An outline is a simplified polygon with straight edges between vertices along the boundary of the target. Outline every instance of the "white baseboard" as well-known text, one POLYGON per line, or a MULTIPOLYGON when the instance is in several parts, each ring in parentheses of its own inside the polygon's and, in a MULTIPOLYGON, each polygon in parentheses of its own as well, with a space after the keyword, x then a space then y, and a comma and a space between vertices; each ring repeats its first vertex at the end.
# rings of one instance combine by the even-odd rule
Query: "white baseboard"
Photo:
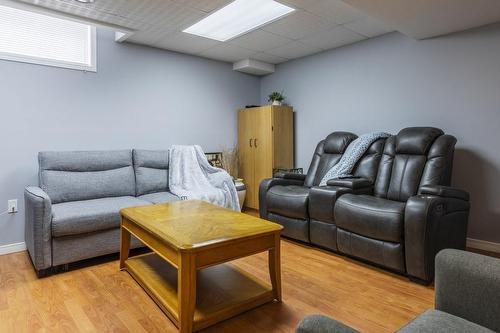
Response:
MULTIPOLYGON (((500 243, 491 242, 477 239, 467 238, 467 245, 466 243, 467 248, 472 248, 491 252, 500 253, 500 243)), ((16 243, 0 246, 0 255, 10 254, 11 253, 20 252, 26 250, 26 246, 25 242, 16 243)))
POLYGON ((467 238, 467 247, 481 250, 491 252, 500 253, 500 243, 491 242, 487 241, 469 238, 467 238))
POLYGON ((20 243, 16 243, 0 246, 0 255, 10 254, 11 253, 20 252, 26 250, 26 246, 25 242, 18 242, 20 243))

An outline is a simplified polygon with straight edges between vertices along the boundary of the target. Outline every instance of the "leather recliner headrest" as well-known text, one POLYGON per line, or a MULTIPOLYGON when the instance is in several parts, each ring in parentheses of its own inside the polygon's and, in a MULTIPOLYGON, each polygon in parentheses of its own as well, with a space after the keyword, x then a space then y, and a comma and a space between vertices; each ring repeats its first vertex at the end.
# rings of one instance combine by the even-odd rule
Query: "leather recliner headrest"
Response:
POLYGON ((404 154, 427 155, 428 151, 435 140, 444 133, 441 129, 430 127, 412 127, 403 129, 396 135, 396 154, 404 154))
POLYGON ((334 132, 327 136, 324 142, 324 152, 330 154, 343 154, 346 149, 351 142, 358 137, 354 134, 349 132, 334 132))

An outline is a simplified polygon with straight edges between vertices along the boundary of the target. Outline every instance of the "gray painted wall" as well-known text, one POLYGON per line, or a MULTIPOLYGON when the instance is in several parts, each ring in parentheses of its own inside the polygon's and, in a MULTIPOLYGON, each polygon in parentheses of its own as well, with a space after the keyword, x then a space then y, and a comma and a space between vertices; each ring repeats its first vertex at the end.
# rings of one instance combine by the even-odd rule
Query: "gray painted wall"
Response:
POLYGON ((260 98, 258 78, 233 71, 229 64, 128 44, 118 44, 113 41, 114 34, 100 29, 98 33, 98 73, 90 73, 0 60, 0 106, 2 117, 0 124, 0 142, 2 142, 0 170, 0 211, 7 210, 7 200, 17 198, 19 202, 19 213, 0 216, 0 246, 24 241, 23 188, 29 184, 37 184, 37 152, 43 150, 95 150, 127 148, 167 149, 171 144, 201 144, 205 150, 218 150, 224 146, 235 144, 237 139, 237 109, 247 104, 257 104, 260 98))
POLYGON ((261 102, 265 103, 265 98, 270 91, 284 89, 290 103, 296 109, 296 166, 307 168, 316 143, 334 130, 347 130, 358 134, 378 130, 394 133, 406 126, 436 126, 457 137, 458 141, 454 167, 453 184, 470 191, 472 204, 469 237, 477 239, 500 242, 500 106, 500 24, 480 29, 423 41, 417 41, 395 33, 283 64, 278 67, 276 73, 264 78, 261 83, 261 102))
POLYGON ((192 144, 199 143, 207 150, 217 150, 236 141, 236 110, 246 104, 265 103, 265 97, 270 91, 283 89, 296 111, 296 166, 307 168, 316 143, 334 130, 349 130, 359 134, 379 129, 395 133, 404 126, 428 125, 440 127, 458 138, 453 184, 469 190, 472 196, 472 212, 469 234, 471 238, 500 242, 500 205, 495 204, 500 195, 500 132, 500 24, 489 27, 425 41, 416 41, 395 33, 280 65, 275 74, 260 79, 232 71, 229 64, 134 45, 113 43, 113 33, 101 30, 98 34, 98 73, 90 73, 0 60, 0 99, 3 119, 0 123, 1 156, 0 179, 0 211, 6 210, 7 199, 19 199, 19 214, 0 216, 0 246, 24 241, 23 189, 25 185, 37 183, 37 152, 41 150, 104 149, 133 148, 163 149, 174 143, 192 144))

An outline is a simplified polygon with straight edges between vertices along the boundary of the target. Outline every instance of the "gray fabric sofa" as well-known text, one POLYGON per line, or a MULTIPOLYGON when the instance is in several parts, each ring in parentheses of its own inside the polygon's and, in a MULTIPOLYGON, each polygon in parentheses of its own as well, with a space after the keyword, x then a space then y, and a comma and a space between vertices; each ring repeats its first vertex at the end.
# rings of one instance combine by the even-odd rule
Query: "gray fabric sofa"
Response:
MULTIPOLYGON (((436 256, 435 279, 435 309, 426 311, 397 331, 401 333, 421 333, 425 332, 434 333, 446 332, 463 333, 483 333, 500 332, 500 259, 458 250, 448 249, 442 251, 436 256)), ((353 333, 357 331, 335 320, 324 316, 315 315, 304 318, 297 327, 296 333, 353 333)))
MULTIPOLYGON (((119 229, 120 219, 119 210, 126 207, 155 204, 180 200, 178 197, 169 192, 168 181, 168 151, 132 150, 112 151, 42 152, 38 154, 39 164, 39 186, 28 186, 25 190, 25 240, 33 265, 39 277, 45 275, 59 266, 85 259, 112 253, 119 252, 119 229)), ((132 242, 132 247, 142 246, 135 238, 132 242)))

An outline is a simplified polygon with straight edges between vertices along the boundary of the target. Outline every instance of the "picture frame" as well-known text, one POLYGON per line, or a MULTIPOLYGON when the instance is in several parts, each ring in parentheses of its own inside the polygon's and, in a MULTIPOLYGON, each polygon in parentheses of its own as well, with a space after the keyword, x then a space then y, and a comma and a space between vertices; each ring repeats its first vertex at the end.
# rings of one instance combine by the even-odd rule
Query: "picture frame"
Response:
POLYGON ((222 152, 208 152, 210 153, 205 153, 206 156, 208 161, 212 166, 220 168, 223 168, 222 159, 222 152))

